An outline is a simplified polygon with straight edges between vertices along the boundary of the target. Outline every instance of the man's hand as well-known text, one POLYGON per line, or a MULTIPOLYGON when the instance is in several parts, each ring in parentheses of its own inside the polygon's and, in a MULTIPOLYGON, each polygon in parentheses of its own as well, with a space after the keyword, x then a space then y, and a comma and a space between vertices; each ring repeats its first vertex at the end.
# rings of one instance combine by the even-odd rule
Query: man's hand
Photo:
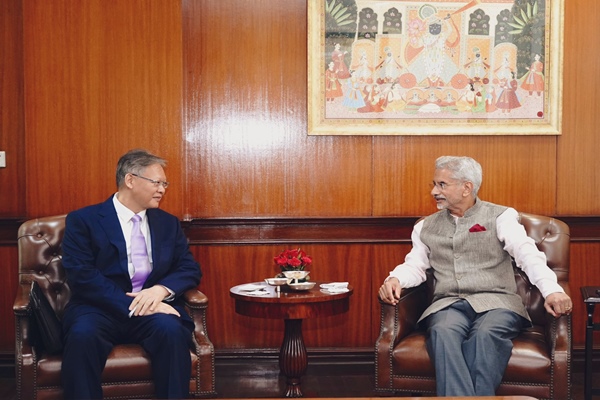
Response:
POLYGON ((569 296, 564 293, 560 292, 556 292, 547 296, 544 306, 548 313, 555 317, 558 317, 562 315, 567 315, 571 313, 573 305, 572 301, 569 296))
POLYGON ((158 313, 169 314, 176 315, 174 316, 180 317, 179 313, 175 308, 168 304, 163 302, 162 302, 157 305, 157 307, 153 310, 155 311, 149 311, 144 314, 145 316, 158 313))
POLYGON ((379 298, 384 302, 392 305, 396 305, 400 297, 401 291, 401 287, 399 282, 397 278, 390 278, 380 287, 379 292, 379 298))
POLYGON ((155 285, 154 287, 148 288, 136 293, 125 293, 130 297, 134 298, 128 309, 132 311, 134 316, 143 316, 158 313, 172 314, 179 316, 181 315, 171 306, 162 302, 170 294, 166 288, 160 285, 155 285))

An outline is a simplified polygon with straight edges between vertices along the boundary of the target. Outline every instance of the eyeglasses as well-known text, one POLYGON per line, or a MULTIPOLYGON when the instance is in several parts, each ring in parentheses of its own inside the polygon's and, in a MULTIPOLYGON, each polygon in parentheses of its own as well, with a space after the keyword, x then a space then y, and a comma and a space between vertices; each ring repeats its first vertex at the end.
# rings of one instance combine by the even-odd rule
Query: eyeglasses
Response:
POLYGON ((163 186, 164 189, 168 188, 169 184, 169 182, 165 181, 158 181, 133 173, 130 174, 134 176, 151 182, 155 187, 158 187, 159 184, 163 186))
POLYGON ((431 191, 435 187, 439 189, 441 191, 445 190, 448 186, 457 185, 457 184, 461 184, 461 182, 449 183, 443 182, 435 183, 437 182, 433 182, 429 184, 431 191))

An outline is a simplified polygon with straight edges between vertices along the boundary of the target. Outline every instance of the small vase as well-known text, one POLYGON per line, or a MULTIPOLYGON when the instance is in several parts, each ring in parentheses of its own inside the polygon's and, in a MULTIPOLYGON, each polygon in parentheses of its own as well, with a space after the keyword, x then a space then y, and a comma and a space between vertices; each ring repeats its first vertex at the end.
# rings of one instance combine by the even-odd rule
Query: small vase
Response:
POLYGON ((310 280, 309 271, 301 270, 282 270, 282 271, 278 276, 284 277, 288 279, 293 279, 295 283, 297 283, 306 282, 310 280))

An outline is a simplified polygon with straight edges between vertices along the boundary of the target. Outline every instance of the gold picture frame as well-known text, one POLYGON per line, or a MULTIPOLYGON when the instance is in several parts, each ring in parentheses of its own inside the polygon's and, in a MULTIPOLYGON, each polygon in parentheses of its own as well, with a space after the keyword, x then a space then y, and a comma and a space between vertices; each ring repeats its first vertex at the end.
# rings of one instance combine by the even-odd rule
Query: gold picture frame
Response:
POLYGON ((308 5, 308 135, 561 135, 564 0, 398 0, 394 1, 352 0, 309 0, 308 5))

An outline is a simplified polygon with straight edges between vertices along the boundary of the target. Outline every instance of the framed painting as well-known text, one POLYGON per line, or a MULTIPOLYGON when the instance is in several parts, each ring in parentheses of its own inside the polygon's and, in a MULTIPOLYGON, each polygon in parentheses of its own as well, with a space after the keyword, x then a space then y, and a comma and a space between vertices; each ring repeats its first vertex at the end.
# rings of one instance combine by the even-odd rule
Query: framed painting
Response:
POLYGON ((559 135, 561 131, 562 103, 563 22, 564 0, 309 0, 308 5, 308 135, 559 135))

